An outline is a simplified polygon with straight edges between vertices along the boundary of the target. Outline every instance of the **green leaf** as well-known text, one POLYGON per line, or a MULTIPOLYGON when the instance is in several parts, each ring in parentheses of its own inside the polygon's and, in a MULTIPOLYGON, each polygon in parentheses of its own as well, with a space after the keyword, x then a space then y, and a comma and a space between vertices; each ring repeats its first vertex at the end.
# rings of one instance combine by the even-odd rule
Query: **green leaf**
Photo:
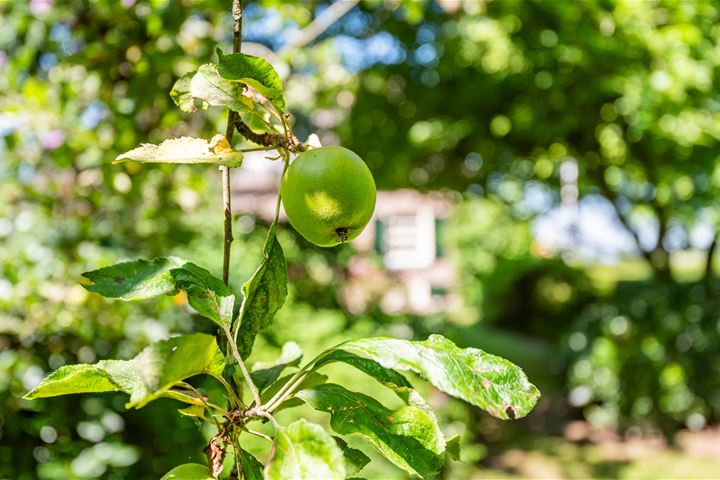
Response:
POLYGON ((176 337, 163 341, 157 342, 145 348, 132 360, 141 376, 143 382, 148 392, 132 392, 128 407, 140 408, 180 381, 198 374, 206 373, 216 377, 221 376, 225 365, 225 359, 218 347, 214 335, 197 333, 176 337))
POLYGON ((459 434, 454 435, 446 439, 446 452, 449 457, 455 460, 460 460, 460 452, 461 438, 459 434))
POLYGON ((253 381, 260 391, 271 385, 279 376, 286 367, 291 366, 297 366, 302 358, 302 350, 298 344, 294 342, 288 342, 283 345, 280 356, 274 362, 258 362, 253 365, 251 376, 253 381))
POLYGON ((118 264, 82 274, 92 284, 83 284, 84 288, 91 292, 97 293, 106 297, 128 300, 139 300, 146 299, 161 295, 174 294, 178 292, 171 270, 185 265, 186 261, 173 257, 155 259, 151 261, 139 260, 118 264))
POLYGON ((193 406, 204 406, 203 400, 194 394, 188 391, 171 389, 166 391, 162 395, 163 397, 170 398, 186 403, 193 406))
POLYGON ((177 81, 173 87, 170 96, 180 109, 187 112, 196 112, 199 108, 206 109, 209 105, 223 107, 236 111, 252 111, 254 107, 252 100, 243 95, 244 87, 239 83, 223 79, 218 72, 218 66, 214 64, 205 64, 200 67, 197 72, 186 75, 177 81))
POLYGON ((243 156, 241 152, 230 149, 214 148, 214 144, 203 139, 188 137, 182 137, 164 140, 160 145, 146 144, 118 156, 113 163, 118 163, 124 160, 131 160, 142 163, 202 164, 211 164, 232 167, 239 167, 242 163, 243 156))
POLYGON ((24 398, 29 400, 75 393, 97 393, 113 391, 127 391, 132 388, 132 384, 122 380, 130 378, 137 373, 130 362, 117 360, 103 360, 94 365, 88 364, 82 364, 62 366, 43 380, 42 383, 26 394, 24 398), (113 377, 110 372, 117 374, 117 378, 113 377))
POLYGON ((170 93, 170 95, 175 104, 183 111, 188 112, 194 112, 203 107, 203 102, 199 99, 194 98, 191 92, 191 83, 192 79, 197 72, 191 72, 186 74, 176 81, 170 93))
POLYGON ((407 396, 406 391, 413 387, 403 375, 393 370, 384 367, 372 359, 364 358, 342 350, 333 350, 324 356, 315 364, 314 368, 318 368, 329 363, 338 361, 348 364, 373 377, 389 388, 397 392, 405 401, 407 396))
POLYGON ((273 446, 273 452, 267 470, 265 478, 269 480, 302 479, 321 479, 325 480, 336 479, 345 479, 345 471, 342 452, 333 439, 321 426, 301 419, 285 427, 278 428, 273 446))
POLYGON ((82 274, 84 277, 94 283, 82 285, 88 290, 112 298, 120 298, 124 300, 141 300, 164 294, 175 294, 181 290, 186 291, 189 304, 201 315, 211 320, 222 327, 230 327, 232 320, 235 298, 226 285, 207 270, 192 263, 173 257, 167 257, 151 261, 141 260, 118 264, 82 274))
POLYGON ((264 248, 263 258, 259 267, 253 275, 241 288, 244 296, 237 322, 235 336, 242 358, 247 358, 251 353, 255 338, 260 331, 270 325, 275 314, 282 306, 287 295, 287 269, 284 255, 281 246, 276 237, 277 219, 270 227, 264 248))
POLYGON ((361 451, 357 449, 348 446, 347 442, 339 437, 333 437, 336 442, 343 452, 343 454, 345 461, 346 475, 353 475, 361 470, 370 462, 370 458, 361 451))
POLYGON ((262 463, 256 459, 256 457, 243 449, 240 449, 238 453, 242 464, 243 478, 246 480, 263 480, 263 471, 264 467, 262 463))
POLYGON ((339 350, 370 358, 388 369, 413 371, 432 383, 438 389, 450 395, 464 400, 487 411, 494 416, 502 419, 519 418, 529 414, 540 396, 539 390, 529 382, 525 374, 519 367, 504 359, 474 348, 461 349, 449 340, 439 335, 431 335, 427 341, 411 341, 389 338, 371 338, 348 342, 340 345, 339 350))
POLYGON ((155 399, 166 394, 174 398, 174 394, 167 394, 171 387, 189 377, 203 373, 207 373, 216 376, 221 375, 224 367, 224 359, 212 335, 198 333, 176 337, 155 343, 147 347, 131 360, 104 360, 92 365, 86 364, 64 366, 51 374, 37 387, 25 395, 26 399, 43 398, 75 393, 121 391, 130 394, 130 401, 126 404, 127 408, 140 408, 155 399))
POLYGON ((424 410, 435 422, 438 435, 442 435, 434 413, 421 395, 414 389, 404 376, 394 370, 386 368, 371 359, 360 357, 351 353, 340 350, 334 350, 322 357, 313 368, 318 368, 330 362, 338 361, 346 363, 373 377, 381 383, 392 390, 407 404, 424 410))
POLYGON ((219 279, 213 276, 208 270, 189 262, 184 264, 182 268, 175 269, 171 273, 178 289, 186 291, 188 295, 188 303, 201 315, 211 320, 220 326, 231 326, 235 297, 227 286, 219 279))
POLYGON ((259 57, 238 53, 226 55, 218 48, 217 52, 219 59, 219 73, 221 77, 227 80, 235 81, 250 85, 254 89, 269 100, 281 111, 285 110, 284 91, 282 83, 277 73, 270 63, 264 59, 259 57))
POLYGON ((175 467, 164 475, 160 480, 215 480, 206 465, 188 463, 175 467))
POLYGON ((205 409, 203 406, 195 405, 191 405, 182 409, 178 409, 178 413, 184 416, 203 419, 205 418, 205 409))
POLYGON ((326 384, 299 392, 295 395, 317 410, 331 414, 331 425, 334 431, 342 435, 357 433, 364 437, 381 453, 394 464, 412 474, 416 474, 422 477, 432 477, 438 472, 444 461, 445 442, 434 418, 423 409, 413 406, 404 406, 396 410, 387 409, 375 399, 334 384, 326 384))

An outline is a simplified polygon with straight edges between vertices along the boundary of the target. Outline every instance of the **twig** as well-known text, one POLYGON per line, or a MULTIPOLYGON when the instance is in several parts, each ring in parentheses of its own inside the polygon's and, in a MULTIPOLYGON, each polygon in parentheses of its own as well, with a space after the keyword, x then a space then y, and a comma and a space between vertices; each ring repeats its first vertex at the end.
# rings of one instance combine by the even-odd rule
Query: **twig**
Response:
POLYGON ((276 148, 271 146, 265 146, 261 147, 252 148, 240 149, 236 150, 239 151, 243 153, 255 152, 266 151, 272 151, 276 150, 276 148))
POLYGON ((283 48, 283 52, 298 50, 305 45, 311 42, 319 36, 333 24, 353 8, 360 0, 338 0, 333 3, 327 8, 305 28, 297 33, 283 48))
POLYGON ((273 441, 272 437, 269 436, 265 434, 251 429, 245 428, 244 430, 251 434, 265 439, 272 443, 273 441))
MULTIPOLYGON (((227 286, 229 283, 229 270, 231 246, 233 241, 230 184, 231 186, 230 171, 228 167, 222 166, 220 168, 222 176, 224 216, 224 233, 223 256, 223 281, 227 286)), ((232 0, 232 7, 233 29, 233 53, 240 53, 241 49, 242 29, 242 0, 232 0)), ((238 117, 236 112, 232 110, 228 112, 228 117, 225 137, 230 144, 235 128, 235 121, 238 117)))
POLYGON ((220 168, 222 176, 224 215, 224 232, 223 255, 223 282, 227 285, 229 285, 229 270, 231 246, 234 239, 232 231, 231 197, 230 190, 230 168, 222 165, 220 168))
POLYGON ((314 368, 320 359, 334 351, 334 348, 322 352, 315 357, 298 370, 265 405, 265 410, 271 412, 280 406, 293 392, 296 387, 300 385, 307 375, 308 371, 314 368))
POLYGON ((300 152, 305 151, 305 148, 292 133, 287 114, 281 114, 273 108, 266 110, 275 115, 282 125, 284 134, 267 132, 261 133, 254 132, 239 116, 234 117, 235 127, 239 133, 249 140, 255 143, 266 147, 283 148, 295 152, 300 152))
POLYGON ((211 420, 214 422, 219 432, 222 428, 220 424, 214 416, 210 410, 210 405, 211 405, 223 412, 225 411, 223 409, 211 403, 206 401, 202 395, 191 385, 185 382, 180 382, 181 386, 193 392, 197 397, 204 405, 205 408, 209 411, 211 420))
POLYGON ((287 146, 287 143, 281 134, 265 133, 257 133, 250 129, 248 125, 243 122, 237 115, 234 119, 234 124, 240 134, 249 140, 260 145, 269 146, 287 146))
POLYGON ((224 327, 223 329, 232 352, 234 358, 238 364, 245 380, 252 394, 256 406, 261 405, 261 402, 259 392, 252 379, 247 369, 237 348, 237 346, 228 327, 224 327))
POLYGON ((268 412, 264 411, 259 411, 258 410, 257 415, 265 418, 271 421, 271 422, 274 426, 276 429, 276 431, 280 431, 281 427, 274 417, 273 416, 273 415, 268 412))
POLYGON ((718 246, 720 231, 716 231, 714 235, 713 239, 707 251, 707 255, 705 267, 705 278, 709 280, 712 276, 713 272, 713 258, 716 250, 718 246))
MULTIPOLYGON (((228 167, 221 167, 223 188, 224 218, 224 243, 223 266, 223 280, 226 286, 229 282, 229 271, 230 249, 233 240, 232 227, 230 186, 230 172, 228 167)), ((260 398, 259 393, 244 363, 229 329, 224 326, 223 330, 230 346, 234 358, 238 364, 252 394, 256 405, 260 405, 260 398)), ((241 0, 232 0, 233 33, 233 53, 240 53, 241 49, 243 4, 241 0)), ((237 112, 229 110, 226 133, 226 138, 230 143, 236 126, 237 112)))

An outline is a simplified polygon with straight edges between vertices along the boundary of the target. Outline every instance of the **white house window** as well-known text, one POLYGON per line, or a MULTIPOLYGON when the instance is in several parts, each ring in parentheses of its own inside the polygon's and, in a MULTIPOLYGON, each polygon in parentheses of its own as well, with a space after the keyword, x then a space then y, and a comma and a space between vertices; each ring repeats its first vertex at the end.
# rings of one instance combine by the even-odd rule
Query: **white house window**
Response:
POLYGON ((430 267, 436 258, 436 246, 435 215, 431 208, 422 208, 414 214, 392 215, 381 220, 377 225, 378 245, 385 265, 390 271, 421 269, 430 267))

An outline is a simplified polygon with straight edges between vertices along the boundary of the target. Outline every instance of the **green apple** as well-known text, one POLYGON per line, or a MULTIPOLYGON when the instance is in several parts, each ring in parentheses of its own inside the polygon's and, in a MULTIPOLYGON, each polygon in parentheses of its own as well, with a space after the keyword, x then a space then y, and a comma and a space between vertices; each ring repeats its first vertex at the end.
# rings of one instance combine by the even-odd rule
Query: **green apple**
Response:
POLYGON ((319 246, 330 247, 352 240, 358 236, 370 220, 374 211, 376 200, 376 189, 373 177, 368 167, 358 155, 348 149, 337 146, 327 146, 306 151, 299 155, 290 165, 284 175, 281 185, 281 198, 285 211, 292 226, 307 240, 319 246))

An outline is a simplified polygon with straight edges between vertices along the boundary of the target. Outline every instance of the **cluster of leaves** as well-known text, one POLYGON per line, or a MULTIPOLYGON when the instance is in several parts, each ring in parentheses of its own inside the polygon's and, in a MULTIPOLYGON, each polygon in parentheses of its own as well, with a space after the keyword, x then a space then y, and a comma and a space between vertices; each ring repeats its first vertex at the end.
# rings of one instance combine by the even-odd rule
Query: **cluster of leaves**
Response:
MULTIPOLYGON (((443 337, 435 334, 423 343, 389 338, 371 338, 343 343, 323 353, 290 376, 279 378, 286 367, 298 364, 302 355, 297 346, 288 344, 283 355, 272 365, 257 365, 252 377, 268 414, 283 407, 296 397, 319 411, 330 413, 333 430, 340 435, 357 433, 365 437, 386 457, 401 468, 424 477, 432 476, 442 466, 450 439, 446 441, 430 408, 398 371, 406 370, 415 372, 441 390, 486 410, 496 417, 505 419, 526 416, 540 395, 520 369, 507 361, 476 349, 460 349, 443 337), (408 405, 391 411, 371 397, 324 381, 328 378, 316 371, 333 361, 348 364, 373 377, 396 392, 408 405)), ((238 407, 244 406, 236 391, 221 377, 226 362, 212 335, 188 334, 153 344, 128 361, 107 360, 96 363, 61 367, 26 395, 28 399, 87 392, 123 391, 131 395, 127 407, 139 408, 162 395, 188 404, 182 411, 187 415, 229 417, 229 412, 211 404, 184 380, 199 373, 211 375, 227 387, 227 399, 238 407)), ((157 260, 129 262, 87 273, 86 277, 93 282, 85 288, 108 297, 130 300, 139 300, 184 290, 191 306, 229 333, 234 299, 222 282, 200 267, 174 258, 157 260)), ((344 463, 332 460, 342 456, 342 442, 336 442, 320 427, 302 420, 285 427, 278 426, 274 453, 267 478, 307 477, 327 473, 330 478, 345 478, 344 463)), ((257 275, 244 285, 245 299, 252 299, 257 275)), ((346 449, 344 455, 352 460, 359 456, 361 464, 368 461, 356 451, 346 449)), ((238 317, 239 331, 253 331, 245 323, 250 316, 238 317)), ((282 285, 282 279, 269 275, 265 285, 282 285)), ((260 463, 256 462, 243 462, 244 469, 260 463)), ((251 305, 246 311, 258 311, 259 305, 251 305)))
MULTIPOLYGON (((359 434, 369 440, 388 460, 410 473, 429 478, 439 471, 454 441, 445 438, 429 406, 399 371, 413 371, 445 393, 469 402, 504 420, 525 416, 535 404, 540 394, 519 368, 508 361, 476 349, 461 349, 440 335, 432 335, 425 343, 381 337, 345 342, 322 353, 292 374, 279 378, 285 368, 299 363, 302 354, 296 346, 290 346, 274 364, 255 368, 251 377, 245 366, 257 334, 269 324, 287 296, 287 272, 283 251, 276 237, 279 202, 275 220, 269 229, 260 264, 251 278, 242 285, 242 301, 236 309, 236 297, 227 285, 200 266, 174 257, 127 262, 86 273, 86 289, 114 299, 139 300, 185 292, 190 307, 219 327, 227 352, 222 352, 213 336, 201 333, 184 335, 150 345, 131 360, 111 360, 61 367, 25 396, 30 399, 77 393, 121 391, 131 395, 127 408, 139 408, 162 396, 188 404, 180 413, 216 424, 218 432, 208 445, 209 477, 218 479, 228 444, 233 449, 237 471, 250 478, 318 477, 344 479, 348 472, 360 469, 370 460, 338 439, 334 439, 321 427, 303 420, 281 427, 272 414, 299 401, 331 416, 331 428, 339 435, 359 434), (371 397, 330 382, 316 370, 332 362, 346 363, 373 377, 397 393, 407 406, 392 411, 371 397), (276 428, 272 450, 263 474, 259 460, 240 448, 239 436, 250 421, 271 419, 276 428), (226 408, 213 404, 185 379, 201 374, 211 375, 225 388, 226 408), (252 403, 243 399, 243 379, 252 395, 252 403)), ((287 165, 294 140, 284 110, 283 88, 273 68, 264 59, 240 54, 224 55, 218 50, 220 65, 207 64, 177 81, 170 95, 182 110, 193 111, 219 105, 261 126, 278 143, 271 145, 287 165), (282 138, 272 123, 273 114, 285 132, 282 138)), ((227 168, 241 165, 241 152, 235 151, 221 135, 209 143, 201 139, 169 139, 159 145, 146 145, 118 157, 143 162, 166 163, 212 163, 227 168)))

